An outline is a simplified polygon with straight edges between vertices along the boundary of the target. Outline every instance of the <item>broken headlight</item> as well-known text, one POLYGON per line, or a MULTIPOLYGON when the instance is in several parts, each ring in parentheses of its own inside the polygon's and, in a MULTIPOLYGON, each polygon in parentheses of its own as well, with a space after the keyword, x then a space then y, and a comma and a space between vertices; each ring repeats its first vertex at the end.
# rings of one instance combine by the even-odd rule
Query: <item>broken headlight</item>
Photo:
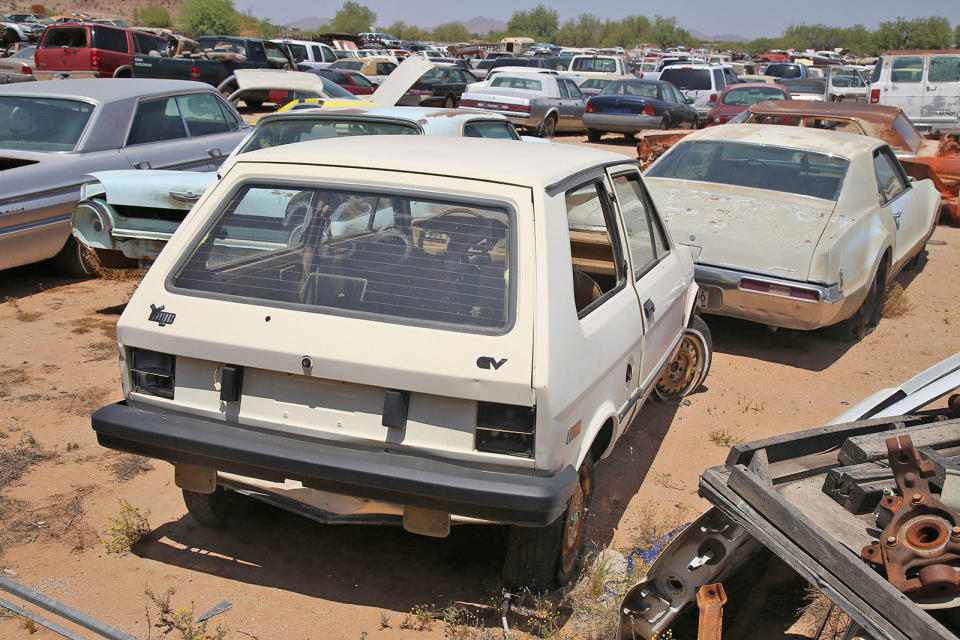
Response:
POLYGON ((475 446, 477 451, 527 457, 534 458, 534 444, 536 408, 495 403, 479 402, 478 407, 475 446))
POLYGON ((130 349, 130 368, 133 391, 170 399, 174 398, 175 378, 175 356, 145 349, 134 348, 130 349))

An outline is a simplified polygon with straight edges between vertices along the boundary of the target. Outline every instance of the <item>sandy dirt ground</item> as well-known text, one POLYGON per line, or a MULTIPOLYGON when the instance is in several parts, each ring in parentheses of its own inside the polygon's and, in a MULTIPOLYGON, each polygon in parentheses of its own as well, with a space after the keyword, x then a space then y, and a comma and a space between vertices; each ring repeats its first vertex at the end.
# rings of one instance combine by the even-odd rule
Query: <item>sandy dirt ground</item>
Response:
MULTIPOLYGON (((181 637, 147 625, 158 620, 155 606, 146 604, 145 586, 158 593, 173 587, 172 607, 204 611, 226 599, 233 607, 212 621, 226 620, 232 639, 444 637, 443 627, 416 632, 399 628, 405 613, 418 606, 487 600, 501 567, 506 532, 500 527, 460 527, 444 540, 419 537, 397 528, 321 525, 262 505, 251 505, 240 525, 219 532, 201 528, 187 514, 168 463, 144 462, 98 447, 89 419, 92 410, 121 398, 114 327, 123 305, 137 285, 137 273, 119 279, 63 280, 45 263, 0 272, 0 446, 0 451, 28 450, 37 462, 0 491, 0 575, 20 582, 139 638, 181 637), (122 498, 148 514, 151 536, 124 555, 108 555, 101 539, 122 498)), ((897 384, 960 349, 960 316, 955 278, 960 271, 960 229, 940 226, 928 247, 930 254, 920 270, 899 275, 913 309, 898 317, 884 319, 876 331, 858 344, 839 343, 815 333, 768 330, 750 323, 708 317, 716 353, 705 388, 679 404, 648 403, 611 457, 597 467, 597 492, 589 518, 588 540, 627 552, 659 522, 695 515, 707 505, 696 494, 699 473, 724 460, 729 443, 717 445, 710 436, 749 440, 821 425, 876 389, 897 384)), ((43 628, 31 635, 18 618, 0 617, 1 638, 59 638, 43 628)), ((611 136, 597 146, 633 155, 633 144, 611 136)), ((562 135, 555 143, 584 143, 582 138, 562 135)))

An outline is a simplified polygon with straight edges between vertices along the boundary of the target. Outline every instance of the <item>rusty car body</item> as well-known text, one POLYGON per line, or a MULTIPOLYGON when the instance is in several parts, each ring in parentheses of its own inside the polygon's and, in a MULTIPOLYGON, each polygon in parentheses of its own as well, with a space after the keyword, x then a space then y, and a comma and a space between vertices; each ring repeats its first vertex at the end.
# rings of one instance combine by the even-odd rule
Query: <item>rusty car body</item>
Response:
POLYGON ((674 235, 694 248, 702 311, 791 329, 808 330, 831 326, 838 337, 858 339, 870 332, 879 320, 880 303, 888 282, 907 264, 917 260, 935 227, 941 197, 930 180, 910 181, 887 144, 870 136, 785 126, 744 124, 708 128, 687 136, 646 171, 647 184, 674 235))

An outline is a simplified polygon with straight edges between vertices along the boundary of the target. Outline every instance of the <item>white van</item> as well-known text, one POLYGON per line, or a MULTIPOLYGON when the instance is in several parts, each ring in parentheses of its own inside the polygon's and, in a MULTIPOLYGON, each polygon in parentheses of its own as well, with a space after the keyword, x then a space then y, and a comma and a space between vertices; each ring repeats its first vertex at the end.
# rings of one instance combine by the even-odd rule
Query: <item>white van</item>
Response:
POLYGON ((884 53, 878 60, 870 80, 869 103, 900 107, 922 132, 943 133, 960 124, 960 50, 941 51, 893 51, 884 53))
POLYGON ((659 80, 669 82, 682 91, 685 97, 694 99, 693 105, 701 120, 705 122, 720 93, 727 86, 739 82, 731 66, 702 63, 700 64, 677 64, 666 67, 659 76, 659 80))

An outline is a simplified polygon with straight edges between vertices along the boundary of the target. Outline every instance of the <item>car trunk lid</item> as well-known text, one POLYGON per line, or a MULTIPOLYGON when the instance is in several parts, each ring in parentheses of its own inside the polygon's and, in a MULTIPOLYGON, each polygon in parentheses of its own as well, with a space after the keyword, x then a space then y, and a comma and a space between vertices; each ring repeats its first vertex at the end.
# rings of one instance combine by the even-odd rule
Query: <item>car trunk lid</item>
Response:
POLYGON ((795 280, 807 280, 813 253, 836 204, 832 201, 787 193, 745 187, 659 178, 646 178, 647 183, 659 208, 678 242, 700 247, 699 264, 727 265, 758 273, 795 280))

